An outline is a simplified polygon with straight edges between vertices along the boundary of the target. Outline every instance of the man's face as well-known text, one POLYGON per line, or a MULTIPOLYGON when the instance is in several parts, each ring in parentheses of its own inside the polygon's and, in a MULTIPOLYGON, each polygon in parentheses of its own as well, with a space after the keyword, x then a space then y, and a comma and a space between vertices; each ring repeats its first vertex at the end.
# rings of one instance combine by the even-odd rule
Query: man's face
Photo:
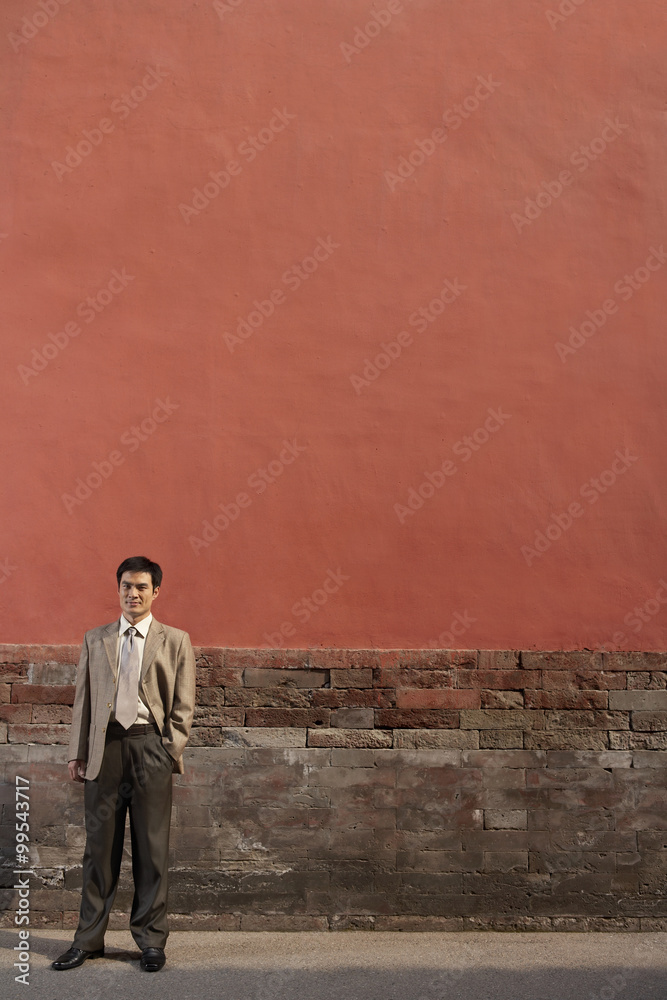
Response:
POLYGON ((132 623, 136 623, 147 617, 151 610, 151 605, 159 593, 159 587, 153 589, 151 575, 147 572, 133 572, 127 571, 122 574, 119 589, 120 607, 125 617, 132 623))

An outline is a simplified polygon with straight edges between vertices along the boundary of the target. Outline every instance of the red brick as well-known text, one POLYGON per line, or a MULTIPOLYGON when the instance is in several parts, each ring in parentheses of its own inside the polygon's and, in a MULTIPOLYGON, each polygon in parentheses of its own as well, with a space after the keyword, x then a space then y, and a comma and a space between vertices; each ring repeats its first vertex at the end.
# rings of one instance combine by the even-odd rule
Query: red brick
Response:
POLYGON ((373 670, 369 667, 363 668, 339 669, 332 669, 330 673, 330 680, 332 688, 371 688, 373 684, 373 670))
POLYGON ((216 688, 203 688, 198 691, 196 700, 198 705, 205 706, 211 705, 222 706, 225 704, 225 694, 224 689, 216 688))
POLYGON ((603 670, 626 670, 659 671, 667 670, 667 653, 635 652, 618 652, 608 653, 603 653, 603 670))
POLYGON ((396 707, 402 709, 479 708, 481 701, 480 692, 473 690, 420 688, 418 689, 397 689, 396 694, 396 707))
POLYGON ((553 691, 532 691, 525 691, 525 708, 564 709, 578 710, 583 709, 606 709, 608 705, 608 691, 586 691, 582 690, 568 691, 557 690, 553 691))
POLYGON ((209 685, 228 687, 240 687, 243 683, 243 669, 239 667, 226 666, 214 666, 209 669, 209 685))
POLYGON ((459 669, 456 675, 457 687, 461 689, 489 689, 522 690, 526 688, 534 689, 542 687, 540 670, 521 670, 507 671, 498 669, 492 670, 471 670, 459 669))
POLYGON ((619 731, 630 729, 629 723, 630 713, 621 711, 587 710, 555 710, 546 712, 545 723, 545 728, 551 730, 583 729, 589 727, 602 731, 611 730, 619 731))
POLYGON ((493 650, 480 650, 478 656, 478 669, 483 670, 493 669, 510 670, 517 669, 519 665, 519 651, 493 650))
POLYGON ((202 667, 197 663, 196 670, 196 687, 207 687, 210 683, 210 668, 202 667))
POLYGON ((0 662, 5 663, 17 663, 28 662, 28 658, 24 651, 28 648, 26 647, 13 644, 0 644, 0 662))
POLYGON ((308 689, 324 687, 328 680, 327 670, 294 669, 276 669, 254 668, 250 667, 245 669, 243 673, 243 683, 244 687, 264 688, 282 685, 308 689))
POLYGON ((224 666, 242 670, 249 668, 267 669, 271 668, 284 669, 308 669, 308 654, 307 650, 229 649, 225 651, 224 666))
POLYGON ((450 688, 454 686, 455 674, 454 669, 446 670, 426 669, 411 667, 384 667, 374 671, 373 684, 375 688, 389 687, 398 688, 450 688))
POLYGON ((613 689, 625 689, 627 674, 623 671, 607 671, 609 672, 582 670, 544 670, 542 674, 542 686, 545 690, 564 689, 608 690, 613 689))
POLYGON ((7 663, 78 663, 82 645, 22 645, 0 644, 0 662, 7 663))
POLYGON ((224 658, 226 650, 222 647, 195 647, 193 649, 198 668, 199 667, 223 666, 224 662, 224 658))
POLYGON ((375 728, 459 728, 459 711, 433 710, 415 710, 381 709, 375 711, 375 728))
POLYGON ((4 662, 0 664, 0 678, 5 682, 22 681, 27 679, 29 666, 27 662, 22 663, 4 662))
POLYGON ((28 704, 4 704, 0 706, 0 720, 12 723, 30 723, 32 716, 32 705, 28 704))
POLYGON ((486 709, 510 709, 514 708, 521 709, 525 708, 524 699, 524 695, 522 691, 490 690, 483 690, 480 692, 481 698, 481 702, 479 707, 486 709))
POLYGON ((521 653, 521 664, 524 669, 541 669, 545 670, 572 669, 602 669, 602 653, 586 651, 539 651, 533 652, 527 651, 521 653))
POLYGON ((75 685, 35 685, 14 683, 12 687, 12 703, 64 704, 73 705, 75 692, 75 685))
POLYGON ((334 689, 317 689, 310 692, 312 707, 336 708, 353 707, 390 708, 395 707, 395 691, 391 688, 363 689, 338 688, 334 689))
POLYGON ((238 727, 244 725, 244 714, 243 709, 237 708, 222 707, 215 705, 198 705, 195 707, 194 724, 197 726, 208 726, 238 727))
POLYGON ((314 727, 319 725, 329 727, 330 713, 328 709, 281 709, 263 708, 261 709, 247 709, 245 715, 245 726, 250 727, 314 727))
POLYGON ((445 669, 457 666, 464 666, 470 668, 477 668, 477 650, 443 650, 419 649, 417 650, 387 650, 379 651, 380 667, 384 669, 399 668, 434 669, 445 669))
POLYGON ((661 690, 667 688, 667 674, 663 671, 648 672, 638 671, 632 671, 625 675, 620 671, 619 676, 627 676, 627 688, 634 690, 661 690))
POLYGON ((311 649, 307 650, 309 664, 312 669, 344 670, 349 669, 367 669, 381 666, 378 650, 350 649, 323 649, 311 649))
POLYGON ((45 724, 43 723, 58 724, 71 724, 72 716, 72 710, 70 706, 61 704, 53 705, 34 705, 32 708, 32 723, 45 724))
POLYGON ((311 701, 312 691, 308 689, 287 686, 259 688, 225 688, 225 704, 250 708, 266 707, 273 708, 310 708, 315 706, 311 701))

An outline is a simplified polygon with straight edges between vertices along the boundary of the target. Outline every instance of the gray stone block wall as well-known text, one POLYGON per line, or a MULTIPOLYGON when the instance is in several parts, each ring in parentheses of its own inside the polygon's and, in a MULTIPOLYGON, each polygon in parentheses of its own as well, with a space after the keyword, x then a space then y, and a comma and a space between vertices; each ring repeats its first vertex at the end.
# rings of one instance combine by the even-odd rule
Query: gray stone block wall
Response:
MULTIPOLYGON (((667 929, 667 751, 663 750, 667 657, 657 654, 544 653, 421 651, 270 651, 198 650, 199 691, 196 726, 185 754, 185 774, 174 778, 170 904, 172 928, 311 929, 667 929)), ((30 780, 31 926, 74 927, 78 914, 83 844, 83 787, 66 779, 67 742, 77 649, 5 648, 0 683, 0 716, 7 727, 0 750, 2 809, 0 829, 5 888, 0 890, 0 921, 12 926, 18 901, 14 886, 15 775, 30 780)), ((132 894, 127 855, 111 926, 126 927, 132 894)))

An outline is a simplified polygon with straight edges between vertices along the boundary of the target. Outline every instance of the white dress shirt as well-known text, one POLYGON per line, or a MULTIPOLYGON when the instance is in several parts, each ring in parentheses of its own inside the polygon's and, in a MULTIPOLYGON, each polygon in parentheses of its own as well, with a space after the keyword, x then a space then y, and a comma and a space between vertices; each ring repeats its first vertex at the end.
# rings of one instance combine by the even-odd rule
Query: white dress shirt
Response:
MULTIPOLYGON (((116 689, 111 717, 115 720, 115 714, 118 691, 118 683, 122 646, 125 641, 125 633, 132 625, 137 631, 135 638, 138 647, 140 670, 143 662, 143 655, 146 637, 153 617, 151 612, 147 617, 134 625, 121 615, 120 622, 116 664, 116 689)), ((138 709, 135 724, 149 724, 154 720, 148 707, 141 697, 141 685, 139 682, 138 709)))

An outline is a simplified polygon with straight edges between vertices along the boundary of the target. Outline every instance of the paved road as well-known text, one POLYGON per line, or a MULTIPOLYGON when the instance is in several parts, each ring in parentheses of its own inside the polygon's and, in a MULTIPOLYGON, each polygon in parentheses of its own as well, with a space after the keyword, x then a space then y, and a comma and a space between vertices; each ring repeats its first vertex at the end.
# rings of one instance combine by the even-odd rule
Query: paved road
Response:
POLYGON ((70 946, 71 934, 61 931, 33 931, 30 938, 32 949, 29 987, 14 982, 17 934, 12 930, 0 930, 0 995, 5 1000, 24 997, 33 1000, 86 1000, 90 997, 113 1000, 216 1000, 223 997, 232 1000, 664 1000, 667 996, 667 933, 500 933, 494 932, 430 933, 364 932, 298 933, 180 932, 170 935, 165 969, 155 974, 142 973, 129 931, 108 932, 106 945, 108 956, 69 972, 57 973, 49 968, 50 961, 70 946))

